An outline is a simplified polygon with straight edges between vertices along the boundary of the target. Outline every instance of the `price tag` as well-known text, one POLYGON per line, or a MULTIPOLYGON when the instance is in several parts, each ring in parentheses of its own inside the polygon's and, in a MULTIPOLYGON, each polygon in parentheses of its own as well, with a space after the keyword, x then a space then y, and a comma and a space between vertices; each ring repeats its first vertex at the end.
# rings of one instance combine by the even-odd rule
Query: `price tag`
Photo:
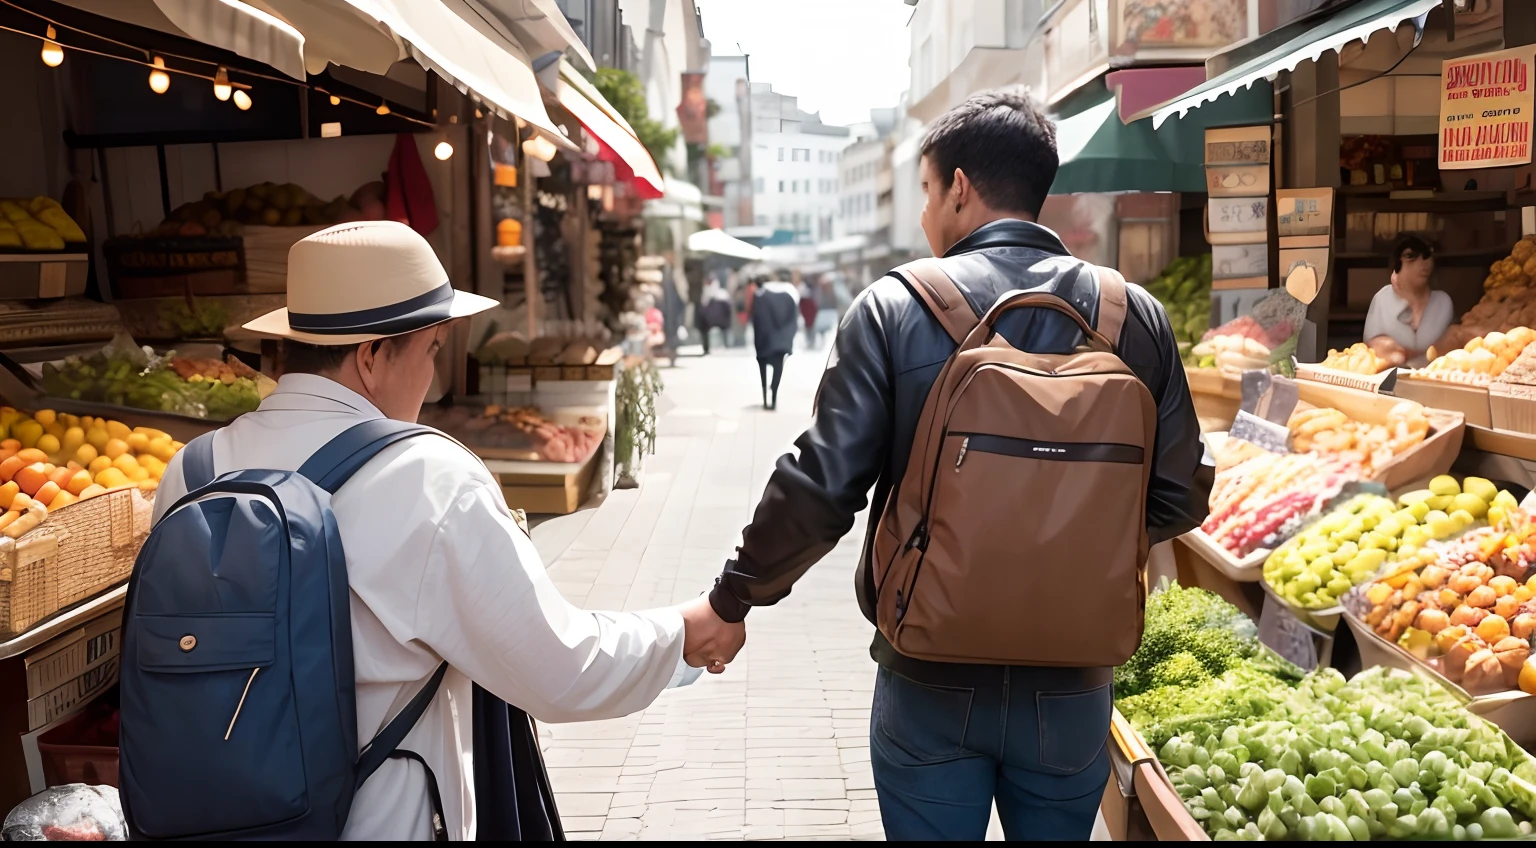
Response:
POLYGON ((1315 670, 1319 664, 1319 655, 1324 645, 1319 642, 1327 639, 1298 619, 1283 602, 1266 592, 1259 623, 1259 640, 1288 660, 1307 671, 1315 670))

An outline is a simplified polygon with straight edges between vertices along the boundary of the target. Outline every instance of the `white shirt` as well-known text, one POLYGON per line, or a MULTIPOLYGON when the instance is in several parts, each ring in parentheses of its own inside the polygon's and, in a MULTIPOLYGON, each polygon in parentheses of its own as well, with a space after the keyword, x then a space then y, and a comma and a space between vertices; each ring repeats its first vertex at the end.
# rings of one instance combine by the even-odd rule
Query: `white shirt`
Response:
POLYGON ((1424 352, 1447 331, 1454 319, 1454 308, 1450 296, 1446 292, 1435 290, 1431 292, 1417 331, 1412 326, 1411 307, 1407 301, 1398 295, 1390 284, 1380 289, 1372 300, 1365 323, 1363 339, 1366 343, 1379 336, 1389 336, 1409 351, 1417 353, 1409 358, 1406 364, 1410 367, 1419 368, 1429 364, 1424 352))
MULTIPOLYGON (((437 776, 450 839, 474 839, 472 681, 543 722, 582 721, 622 716, 646 707, 666 687, 681 662, 683 623, 676 610, 617 613, 583 611, 565 600, 551 582, 532 543, 511 517, 498 484, 476 457, 448 439, 423 435, 389 447, 356 473, 331 502, 348 560, 359 742, 360 748, 399 712, 445 659, 450 665, 436 698, 400 747, 419 753, 437 776)), ((284 375, 272 396, 219 432, 213 445, 217 474, 239 469, 297 470, 312 453, 351 425, 384 416, 364 398, 333 381, 313 375, 284 375)), ((343 838, 354 840, 431 839, 430 807, 424 774, 417 763, 392 758, 357 793, 343 838)), ((156 518, 186 492, 179 456, 171 462, 156 496, 156 518)))

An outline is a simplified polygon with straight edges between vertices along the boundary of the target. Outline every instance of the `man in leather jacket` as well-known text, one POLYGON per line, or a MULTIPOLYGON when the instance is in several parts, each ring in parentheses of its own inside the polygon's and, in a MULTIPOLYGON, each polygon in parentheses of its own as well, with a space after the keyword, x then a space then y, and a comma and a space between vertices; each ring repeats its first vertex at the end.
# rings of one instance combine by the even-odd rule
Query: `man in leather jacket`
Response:
MULTIPOLYGON (((1008 838, 1087 839, 1108 777, 1107 739, 1112 702, 1111 669, 933 663, 901 656, 877 631, 871 652, 879 667, 871 721, 872 762, 886 834, 893 839, 983 839, 994 800, 1008 838)), ((833 548, 873 498, 868 530, 871 535, 892 486, 904 473, 921 408, 955 344, 901 279, 889 274, 862 291, 842 322, 817 398, 814 422, 796 443, 798 450, 779 459, 734 561, 728 562, 709 599, 724 621, 741 622, 750 607, 777 603, 810 567, 833 548)), ((921 223, 936 256, 979 316, 1011 289, 1054 292, 1096 323, 1098 294, 1093 268, 1070 256, 1056 234, 1034 223, 1058 168, 1054 127, 1022 96, 999 92, 980 93, 935 122, 923 142, 921 172, 926 201, 921 223)), ((1194 481, 1202 456, 1197 419, 1167 314, 1155 299, 1133 284, 1118 353, 1150 390, 1159 413, 1145 521, 1153 545, 1197 527, 1207 512, 1206 491, 1194 481)), ((1017 310, 1004 316, 996 328, 1015 347, 1039 353, 1070 353, 1084 338, 1067 316, 1042 310, 1017 310)), ((874 588, 869 565, 870 537, 866 538, 855 586, 864 616, 874 623, 874 588)), ((1071 604, 1072 598, 1020 598, 1021 616, 1035 603, 1071 604)), ((1129 622, 1083 621, 1083 628, 1131 626, 1129 622)), ((1073 633, 1041 633, 1040 639, 1074 639, 1073 633)), ((1083 593, 1096 591, 1086 568, 1083 593)))

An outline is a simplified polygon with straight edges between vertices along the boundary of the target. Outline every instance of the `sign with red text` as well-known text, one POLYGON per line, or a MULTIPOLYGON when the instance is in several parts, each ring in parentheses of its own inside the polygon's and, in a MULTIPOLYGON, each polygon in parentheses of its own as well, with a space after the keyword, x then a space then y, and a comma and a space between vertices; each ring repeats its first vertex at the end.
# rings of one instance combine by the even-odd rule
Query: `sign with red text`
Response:
POLYGON ((1439 145, 1439 165, 1441 169, 1466 169, 1526 164, 1532 161, 1532 125, 1533 109, 1532 66, 1536 48, 1528 46, 1445 61, 1442 68, 1442 94, 1439 145))

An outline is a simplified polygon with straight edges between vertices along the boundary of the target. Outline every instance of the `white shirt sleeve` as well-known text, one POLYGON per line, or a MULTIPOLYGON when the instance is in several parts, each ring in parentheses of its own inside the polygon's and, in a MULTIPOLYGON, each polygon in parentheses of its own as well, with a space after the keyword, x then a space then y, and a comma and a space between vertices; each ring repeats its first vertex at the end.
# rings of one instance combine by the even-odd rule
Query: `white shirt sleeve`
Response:
POLYGON ((1395 326, 1402 326, 1392 308, 1397 298, 1391 296, 1391 287, 1387 286, 1380 290, 1373 296, 1364 325, 1363 340, 1367 343, 1380 336, 1388 336, 1397 340, 1397 335, 1393 331, 1395 326))
POLYGON ((684 622, 675 610, 665 609, 628 613, 584 611, 569 603, 552 583, 531 540, 515 524, 492 485, 480 485, 462 494, 439 523, 418 594, 414 633, 444 660, 493 694, 546 722, 581 721, 625 716, 649 705, 672 679, 681 658, 684 622))

